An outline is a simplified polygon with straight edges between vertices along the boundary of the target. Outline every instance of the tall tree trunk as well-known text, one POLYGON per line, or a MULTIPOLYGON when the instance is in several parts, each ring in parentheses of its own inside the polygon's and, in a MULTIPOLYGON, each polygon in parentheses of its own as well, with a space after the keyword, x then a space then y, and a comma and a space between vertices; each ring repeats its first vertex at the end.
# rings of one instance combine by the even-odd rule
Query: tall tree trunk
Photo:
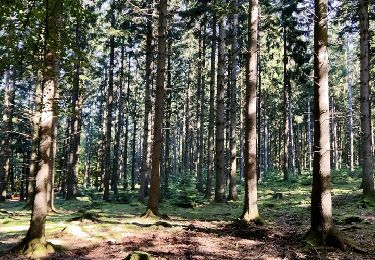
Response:
POLYGON ((361 151, 362 181, 363 194, 367 195, 371 195, 375 196, 374 180, 373 173, 373 159, 371 137, 371 121, 370 98, 369 73, 369 48, 370 44, 369 37, 369 15, 368 11, 369 5, 369 0, 359 0, 359 9, 360 31, 360 92, 361 130, 361 143, 360 147, 361 151))
POLYGON ((205 198, 210 198, 212 193, 212 178, 214 171, 214 160, 215 144, 214 135, 215 113, 215 81, 216 75, 215 77, 216 69, 216 53, 217 37, 216 32, 217 28, 216 15, 213 13, 212 24, 211 56, 210 81, 209 116, 208 133, 208 141, 207 162, 208 166, 206 187, 205 194, 205 198))
POLYGON ((353 96, 352 89, 351 68, 351 58, 349 41, 348 39, 347 52, 347 65, 348 73, 347 77, 348 97, 348 110, 349 108, 348 115, 348 123, 349 153, 349 168, 352 173, 354 169, 354 142, 353 121, 353 96))
POLYGON ((50 168, 51 153, 53 148, 52 136, 53 126, 53 117, 54 101, 57 85, 56 78, 57 74, 56 67, 57 57, 56 53, 57 49, 57 17, 60 5, 59 1, 55 0, 46 0, 46 19, 45 42, 45 50, 43 90, 43 96, 42 100, 43 104, 41 115, 40 127, 39 131, 40 135, 39 152, 40 160, 36 177, 35 193, 30 224, 27 234, 19 246, 19 250, 29 254, 33 254, 33 250, 38 244, 49 250, 45 237, 45 224, 47 212, 47 185, 50 168))
POLYGON ((289 116, 288 118, 289 110, 290 100, 289 92, 290 94, 289 87, 289 74, 287 66, 288 66, 287 47, 286 34, 285 15, 283 10, 282 16, 284 21, 283 22, 283 102, 284 124, 284 134, 283 139, 284 137, 283 156, 283 172, 285 182, 289 179, 289 151, 290 141, 289 130, 290 132, 289 125, 289 116))
POLYGON ((89 117, 88 129, 87 131, 88 133, 86 138, 85 151, 85 159, 84 172, 83 187, 85 190, 88 186, 92 187, 91 180, 91 155, 93 135, 93 128, 92 123, 93 125, 93 119, 91 110, 90 108, 89 117))
POLYGON ((165 159, 164 177, 163 184, 163 193, 166 194, 168 193, 169 185, 169 178, 171 170, 170 146, 171 125, 172 107, 172 75, 171 68, 172 44, 172 40, 170 37, 168 40, 168 46, 167 53, 168 57, 167 62, 167 77, 166 100, 166 108, 165 131, 165 151, 164 155, 165 159))
MULTIPOLYGON (((107 104, 107 115, 105 124, 106 124, 105 140, 104 171, 104 189, 103 200, 108 201, 110 200, 109 195, 109 185, 111 173, 111 138, 112 121, 113 101, 113 89, 114 67, 114 60, 115 56, 114 52, 115 46, 115 38, 112 34, 109 41, 110 53, 109 76, 108 80, 107 99, 106 106, 107 104)), ((112 2, 111 10, 110 14, 111 20, 111 27, 113 28, 115 27, 114 6, 114 2, 112 2)))
MULTIPOLYGON (((67 177, 67 188, 66 199, 70 200, 75 198, 77 194, 78 176, 78 164, 79 156, 78 151, 80 143, 81 128, 82 122, 82 101, 80 85, 81 63, 81 54, 79 49, 76 55, 77 55, 77 59, 74 65, 74 76, 72 89, 71 94, 71 108, 72 108, 70 116, 70 137, 68 162, 67 177)), ((81 31, 80 33, 80 21, 78 21, 76 25, 76 40, 80 48, 81 31)))
POLYGON ((238 198, 236 182, 237 162, 237 149, 236 144, 237 136, 236 132, 237 120, 237 99, 236 101, 237 93, 237 79, 238 71, 237 73, 238 61, 238 43, 237 39, 238 35, 238 0, 234 0, 232 3, 234 10, 232 21, 232 44, 231 63, 230 96, 230 153, 230 176, 229 191, 228 200, 237 200, 238 198))
POLYGON ((249 0, 248 21, 248 38, 247 55, 246 78, 246 94, 245 117, 245 147, 244 151, 245 163, 245 187, 244 208, 242 216, 242 219, 247 222, 253 221, 259 218, 257 202, 257 185, 256 162, 257 153, 256 146, 256 108, 257 74, 257 60, 258 52, 257 47, 259 8, 258 0, 249 0))
MULTIPOLYGON (((199 34, 198 60, 197 85, 198 85, 196 102, 197 112, 197 118, 196 116, 197 124, 197 141, 196 139, 197 147, 197 165, 196 169, 197 177, 196 188, 198 192, 203 192, 203 178, 202 174, 203 170, 203 145, 204 123, 204 113, 203 109, 204 109, 205 98, 204 92, 205 94, 204 87, 205 87, 203 74, 205 66, 205 34, 206 28, 202 21, 200 25, 199 34)), ((204 21, 206 20, 204 17, 204 21)))
MULTIPOLYGON (((216 145, 215 162, 216 174, 215 197, 215 201, 221 203, 225 202, 225 166, 224 141, 225 119, 225 105, 224 101, 226 86, 225 78, 226 64, 225 44, 226 32, 226 18, 223 14, 219 20, 218 54, 217 81, 216 106, 216 145)), ((226 1, 221 0, 221 3, 225 4, 226 1)))
POLYGON ((311 117, 311 99, 312 98, 308 97, 308 105, 307 122, 307 130, 308 154, 308 165, 309 172, 312 172, 312 135, 311 117))
POLYGON ((5 73, 5 77, 4 100, 2 120, 2 133, 0 155, 0 202, 4 202, 6 199, 7 188, 10 166, 10 156, 11 152, 10 147, 10 134, 12 122, 12 112, 13 108, 12 99, 12 93, 14 90, 10 82, 10 72, 8 69, 5 73))
POLYGON ((36 77, 35 82, 34 100, 35 106, 33 117, 32 135, 31 148, 31 153, 29 167, 29 174, 27 182, 28 182, 27 189, 27 194, 26 207, 31 208, 33 203, 35 184, 35 177, 37 172, 38 166, 38 157, 39 135, 39 127, 41 118, 42 102, 42 74, 39 70, 36 77))
MULTIPOLYGON (((129 134, 129 117, 130 113, 129 108, 130 86, 131 77, 130 73, 131 73, 130 67, 131 63, 131 55, 129 51, 128 58, 128 70, 127 85, 127 89, 125 99, 126 108, 125 117, 125 134, 123 148, 123 158, 124 170, 123 185, 124 189, 128 188, 128 142, 129 134)), ((131 180, 131 190, 135 190, 135 180, 133 177, 131 180)))
POLYGON ((148 3, 147 36, 146 34, 146 47, 145 82, 145 97, 144 106, 145 115, 144 113, 143 136, 142 159, 141 171, 140 176, 141 180, 140 181, 139 200, 144 201, 148 187, 146 187, 147 179, 150 174, 151 153, 152 139, 151 133, 152 113, 151 115, 152 107, 151 97, 152 93, 152 68, 153 54, 154 50, 152 45, 153 35, 152 17, 153 15, 153 0, 149 0, 148 3))
POLYGON ((153 134, 154 138, 152 148, 152 158, 151 181, 150 191, 148 203, 148 209, 145 215, 157 215, 158 211, 160 195, 160 159, 161 151, 162 131, 164 96, 165 71, 166 61, 166 46, 167 8, 167 0, 160 0, 158 7, 159 12, 158 31, 158 49, 157 64, 156 87, 155 112, 153 134))
POLYGON ((314 145, 313 149, 314 153, 313 166, 313 180, 311 198, 311 227, 306 241, 314 246, 328 243, 340 245, 336 231, 333 224, 332 215, 330 160, 330 145, 329 102, 328 69, 328 58, 327 45, 328 41, 327 32, 328 28, 327 23, 327 0, 315 0, 314 38, 314 107, 313 111, 314 119, 314 145))
POLYGON ((118 108, 117 117, 117 126, 115 136, 114 154, 113 161, 113 167, 111 184, 114 194, 118 194, 118 181, 120 173, 119 171, 121 162, 120 161, 120 153, 121 139, 121 135, 123 127, 123 109, 124 97, 123 88, 124 66, 125 46, 121 46, 121 58, 120 75, 118 91, 118 95, 117 110, 118 108))

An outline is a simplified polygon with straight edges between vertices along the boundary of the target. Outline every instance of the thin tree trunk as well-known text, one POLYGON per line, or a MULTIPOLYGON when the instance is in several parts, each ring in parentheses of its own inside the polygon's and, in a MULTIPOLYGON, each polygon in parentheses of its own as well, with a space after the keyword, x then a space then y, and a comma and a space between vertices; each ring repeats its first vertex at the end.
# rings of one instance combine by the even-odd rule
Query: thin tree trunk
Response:
POLYGON ((234 12, 232 20, 232 42, 231 65, 231 76, 230 83, 231 81, 230 92, 230 154, 230 176, 229 191, 228 200, 236 200, 238 199, 236 179, 237 167, 237 149, 236 145, 237 137, 236 131, 237 121, 237 79, 238 71, 237 73, 238 61, 238 44, 237 40, 238 34, 238 0, 232 1, 234 12))
POLYGON ((154 10, 153 7, 153 0, 148 0, 148 16, 147 23, 146 46, 146 53, 145 76, 145 94, 144 107, 145 115, 144 113, 143 134, 142 161, 140 176, 140 181, 139 200, 142 201, 144 200, 147 192, 148 187, 146 186, 147 182, 147 179, 150 174, 151 161, 152 131, 151 133, 152 116, 151 112, 152 110, 152 104, 151 100, 152 92, 152 69, 153 53, 154 51, 152 43, 153 37, 153 33, 152 18, 154 10))
POLYGON ((118 111, 117 116, 117 126, 115 136, 114 154, 113 161, 113 167, 111 184, 114 194, 118 194, 118 184, 120 164, 120 155, 121 135, 123 127, 123 105, 124 99, 123 86, 124 68, 124 64, 125 46, 121 46, 121 57, 120 76, 118 94, 118 98, 117 107, 118 111))
MULTIPOLYGON (((71 110, 70 129, 70 138, 69 149, 67 179, 67 188, 66 199, 69 200, 73 199, 77 196, 78 174, 78 164, 79 156, 78 152, 80 143, 81 128, 82 122, 82 105, 80 84, 81 64, 80 49, 77 54, 77 60, 75 61, 74 68, 75 74, 74 72, 73 86, 71 94, 71 104, 72 112, 71 110)), ((81 36, 80 27, 80 23, 78 20, 76 27, 76 41, 78 42, 78 46, 80 46, 80 40, 81 36)))
POLYGON ((215 14, 213 14, 212 23, 211 55, 210 82, 210 88, 209 109, 209 113, 208 136, 208 145, 207 162, 208 166, 207 175, 207 180, 205 194, 205 198, 211 198, 212 191, 212 178, 214 170, 214 162, 215 144, 214 135, 215 113, 215 81, 216 75, 215 77, 216 71, 216 44, 217 39, 216 32, 217 23, 215 14))
MULTIPOLYGON (((217 85, 216 104, 216 145, 215 162, 216 174, 215 197, 215 201, 219 203, 225 202, 225 158, 224 141, 225 119, 225 105, 224 101, 226 85, 225 79, 226 61, 225 49, 226 27, 226 18, 224 15, 219 18, 219 26, 218 49, 217 85)), ((226 3, 223 0, 222 3, 226 3)))
POLYGON ((309 172, 312 172, 312 137, 311 114, 311 99, 312 98, 308 97, 308 107, 307 120, 307 124, 308 148, 308 159, 309 167, 308 165, 309 172))
POLYGON ((11 138, 10 134, 12 122, 12 112, 13 108, 12 99, 12 93, 14 90, 10 82, 10 72, 8 69, 5 73, 5 77, 4 100, 2 120, 2 133, 0 155, 0 202, 4 202, 6 200, 8 179, 9 175, 10 167, 10 156, 11 152, 10 147, 10 138, 11 138))
MULTIPOLYGON (((115 46, 115 38, 112 34, 109 41, 110 53, 109 76, 108 80, 107 99, 106 106, 107 104, 107 115, 105 124, 106 124, 105 140, 104 169, 104 189, 103 200, 108 201, 110 200, 109 195, 109 185, 111 173, 111 135, 112 123, 113 101, 113 89, 114 67, 114 60, 115 56, 114 52, 115 46)), ((114 7, 114 3, 112 2, 111 10, 110 14, 111 20, 111 27, 114 28, 115 24, 114 7)))

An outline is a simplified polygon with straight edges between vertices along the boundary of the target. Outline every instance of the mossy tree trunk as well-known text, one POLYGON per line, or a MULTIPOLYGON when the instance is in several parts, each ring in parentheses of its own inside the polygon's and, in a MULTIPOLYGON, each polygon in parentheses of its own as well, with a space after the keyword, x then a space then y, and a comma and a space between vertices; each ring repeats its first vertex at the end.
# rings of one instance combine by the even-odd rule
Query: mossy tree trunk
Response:
POLYGON ((258 55, 257 46, 258 29, 259 9, 258 0, 249 0, 248 37, 247 56, 246 79, 246 94, 245 117, 245 142, 244 155, 245 167, 244 171, 245 183, 245 189, 244 208, 242 216, 242 219, 247 222, 258 220, 259 216, 257 201, 257 184, 256 161, 257 154, 256 143, 256 100, 257 78, 257 53, 258 55))

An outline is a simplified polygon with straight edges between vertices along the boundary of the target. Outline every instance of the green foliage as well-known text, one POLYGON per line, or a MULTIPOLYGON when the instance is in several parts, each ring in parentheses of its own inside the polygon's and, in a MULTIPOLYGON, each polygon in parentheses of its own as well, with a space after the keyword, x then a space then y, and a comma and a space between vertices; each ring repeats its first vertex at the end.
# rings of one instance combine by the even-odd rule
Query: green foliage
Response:
POLYGON ((193 175, 186 172, 186 173, 181 174, 181 176, 176 180, 177 182, 175 188, 171 188, 172 191, 173 189, 175 194, 172 193, 170 196, 174 199, 171 199, 172 204, 179 207, 186 208, 193 208, 203 203, 202 195, 197 192, 196 193, 196 188, 195 183, 193 177, 193 175))

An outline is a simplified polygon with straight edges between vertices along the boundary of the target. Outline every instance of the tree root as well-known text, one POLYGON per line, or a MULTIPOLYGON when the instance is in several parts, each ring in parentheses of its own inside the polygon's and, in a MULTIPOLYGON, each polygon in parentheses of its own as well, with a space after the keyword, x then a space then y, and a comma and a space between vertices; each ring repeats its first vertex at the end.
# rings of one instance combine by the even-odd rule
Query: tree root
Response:
POLYGON ((141 215, 141 218, 150 218, 164 220, 172 220, 166 215, 161 215, 157 212, 152 211, 151 209, 147 209, 146 212, 141 215))
POLYGON ((10 253, 26 255, 28 257, 35 258, 39 258, 55 252, 55 248, 53 244, 49 242, 45 241, 45 239, 34 239, 30 241, 29 240, 25 238, 17 246, 10 250, 10 253))
POLYGON ((158 213, 159 212, 154 212, 150 209, 147 209, 146 212, 141 215, 141 218, 155 218, 159 219, 160 217, 158 213))
POLYGON ((357 243, 342 233, 337 228, 333 227, 327 234, 323 234, 315 230, 310 229, 304 238, 305 238, 305 249, 310 250, 320 246, 328 246, 339 249, 343 251, 347 251, 350 250, 358 253, 365 254, 369 253, 364 249, 357 243))

